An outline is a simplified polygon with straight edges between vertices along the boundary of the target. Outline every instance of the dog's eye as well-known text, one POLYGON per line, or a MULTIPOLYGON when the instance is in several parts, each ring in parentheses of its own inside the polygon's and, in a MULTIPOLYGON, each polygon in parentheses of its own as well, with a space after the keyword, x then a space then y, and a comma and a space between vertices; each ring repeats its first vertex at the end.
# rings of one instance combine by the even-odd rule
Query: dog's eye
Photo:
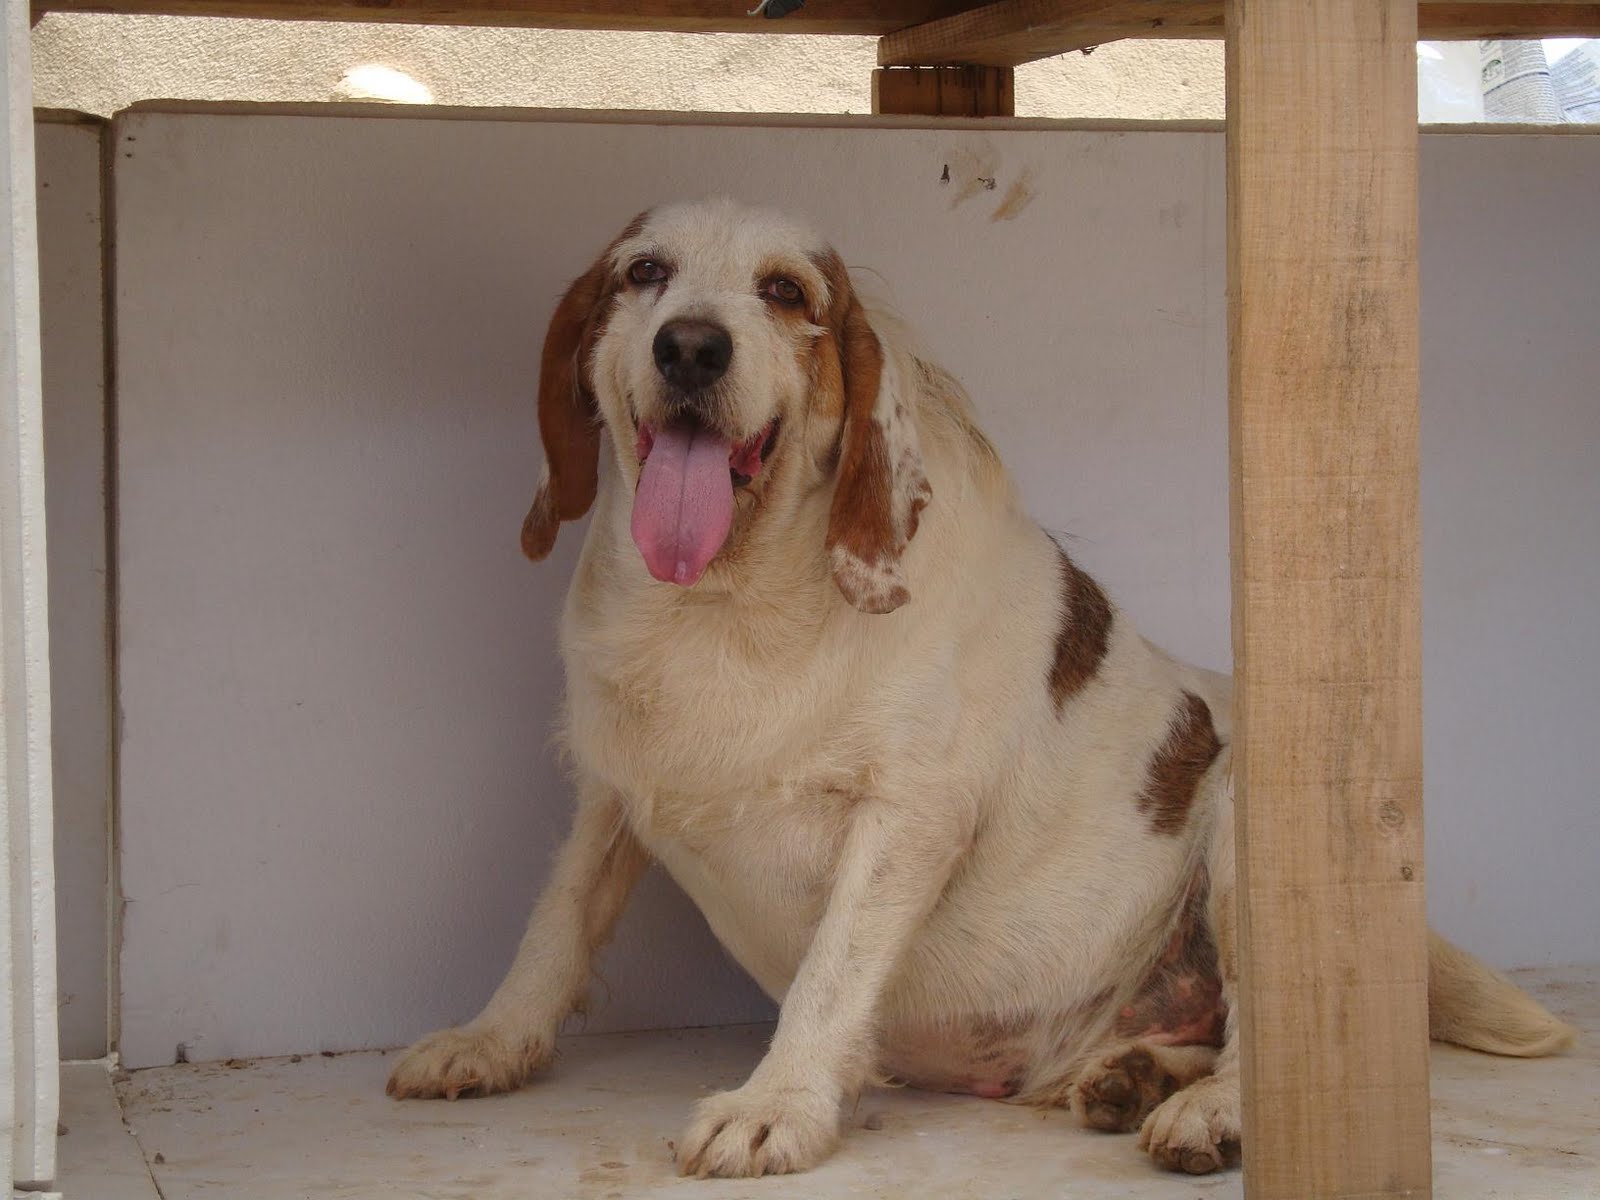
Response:
POLYGON ((627 272, 630 282, 641 285, 663 283, 668 279, 670 272, 667 267, 653 260, 642 259, 632 263, 627 272))
POLYGON ((791 279, 784 277, 773 277, 763 282, 761 290, 762 296, 787 306, 798 306, 804 302, 804 294, 800 286, 791 279))

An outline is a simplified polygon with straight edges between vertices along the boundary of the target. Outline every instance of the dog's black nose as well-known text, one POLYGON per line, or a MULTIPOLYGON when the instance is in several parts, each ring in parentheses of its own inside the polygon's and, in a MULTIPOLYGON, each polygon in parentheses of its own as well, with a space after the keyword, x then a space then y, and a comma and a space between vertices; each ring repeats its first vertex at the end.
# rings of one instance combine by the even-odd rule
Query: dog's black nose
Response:
POLYGON ((654 339, 653 356, 659 372, 669 382, 686 392, 703 390, 720 379, 727 369, 733 350, 731 335, 720 326, 707 321, 694 319, 676 319, 664 324, 654 339))

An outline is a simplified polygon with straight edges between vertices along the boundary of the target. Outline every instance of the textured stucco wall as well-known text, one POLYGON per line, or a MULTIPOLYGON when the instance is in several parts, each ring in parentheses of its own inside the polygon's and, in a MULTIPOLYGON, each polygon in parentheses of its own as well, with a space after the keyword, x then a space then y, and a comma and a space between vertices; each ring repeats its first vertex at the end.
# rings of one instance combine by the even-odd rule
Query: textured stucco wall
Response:
MULTIPOLYGON (((52 14, 36 27, 33 37, 36 104, 106 114, 142 99, 317 101, 349 98, 339 83, 350 68, 375 63, 402 71, 429 88, 436 103, 452 105, 838 113, 869 112, 875 39, 805 36, 636 34, 52 14)), ((1126 42, 1030 65, 1017 72, 1017 115, 1143 119, 1220 118, 1223 114, 1222 50, 1217 42, 1126 42)))

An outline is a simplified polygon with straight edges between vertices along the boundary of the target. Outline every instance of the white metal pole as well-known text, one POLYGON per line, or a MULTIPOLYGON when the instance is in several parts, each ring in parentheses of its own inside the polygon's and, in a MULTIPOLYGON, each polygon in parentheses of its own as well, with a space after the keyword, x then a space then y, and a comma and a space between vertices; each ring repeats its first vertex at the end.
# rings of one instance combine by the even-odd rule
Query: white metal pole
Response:
POLYGON ((40 321, 29 9, 27 0, 8 0, 0 33, 0 89, 6 110, 0 128, 0 205, 5 215, 0 241, 0 686, 0 864, 5 886, 0 889, 0 1121, 7 1182, 27 1188, 48 1188, 55 1175, 59 1092, 56 987, 55 905, 52 835, 50 703, 41 390, 40 321))

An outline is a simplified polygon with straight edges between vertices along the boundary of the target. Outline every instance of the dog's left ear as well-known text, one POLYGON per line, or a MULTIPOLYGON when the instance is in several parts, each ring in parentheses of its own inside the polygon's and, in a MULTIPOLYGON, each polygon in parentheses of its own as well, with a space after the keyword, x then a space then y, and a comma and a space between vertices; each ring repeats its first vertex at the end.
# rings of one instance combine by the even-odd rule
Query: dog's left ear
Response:
POLYGON ((911 598, 900 558, 918 527, 919 515, 931 497, 906 390, 910 385, 867 317, 837 256, 829 255, 823 272, 832 287, 830 331, 836 344, 843 383, 844 417, 836 484, 826 541, 833 578, 845 598, 863 612, 886 615, 904 604, 911 598))
POLYGON ((553 314, 542 350, 538 397, 538 415, 545 460, 536 495, 521 529, 521 547, 530 560, 541 561, 552 550, 561 522, 580 519, 592 505, 597 491, 601 429, 600 418, 588 372, 590 351, 603 328, 606 311, 619 286, 612 269, 612 256, 616 246, 639 231, 647 214, 640 214, 568 289, 553 314))

